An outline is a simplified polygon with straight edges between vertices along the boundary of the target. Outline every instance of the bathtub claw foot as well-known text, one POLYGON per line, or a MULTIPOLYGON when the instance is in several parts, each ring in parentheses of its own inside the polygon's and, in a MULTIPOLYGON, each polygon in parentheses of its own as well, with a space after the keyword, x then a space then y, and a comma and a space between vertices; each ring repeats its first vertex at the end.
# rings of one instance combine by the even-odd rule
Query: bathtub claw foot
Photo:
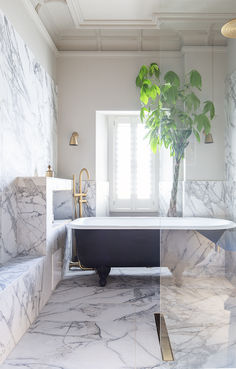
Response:
POLYGON ((102 266, 98 268, 97 267, 97 272, 99 276, 99 284, 102 288, 103 287, 105 286, 107 281, 107 277, 109 274, 111 269, 110 267, 102 266))

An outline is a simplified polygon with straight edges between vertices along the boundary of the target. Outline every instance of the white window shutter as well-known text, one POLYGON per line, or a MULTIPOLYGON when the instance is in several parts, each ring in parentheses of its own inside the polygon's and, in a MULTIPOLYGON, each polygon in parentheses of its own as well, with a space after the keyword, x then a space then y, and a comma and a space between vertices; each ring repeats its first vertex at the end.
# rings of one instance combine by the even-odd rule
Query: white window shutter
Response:
POLYGON ((111 211, 133 212, 156 211, 158 206, 157 200, 158 196, 157 176, 158 166, 157 155, 154 155, 151 151, 148 139, 145 138, 146 132, 144 125, 140 121, 139 116, 120 116, 111 119, 110 128, 110 142, 111 146, 110 153, 110 205, 111 211))

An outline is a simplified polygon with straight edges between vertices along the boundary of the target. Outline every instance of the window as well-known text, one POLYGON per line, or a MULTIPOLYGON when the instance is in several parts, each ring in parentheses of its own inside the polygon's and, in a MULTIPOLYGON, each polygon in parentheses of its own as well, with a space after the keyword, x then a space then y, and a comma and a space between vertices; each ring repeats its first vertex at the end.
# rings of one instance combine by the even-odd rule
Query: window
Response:
POLYGON ((144 125, 140 121, 139 116, 117 116, 109 117, 109 166, 110 188, 110 210, 114 212, 116 211, 125 212, 144 212, 157 211, 157 201, 158 197, 157 188, 157 173, 158 155, 154 155, 151 150, 149 145, 149 141, 145 136, 147 132, 144 125))

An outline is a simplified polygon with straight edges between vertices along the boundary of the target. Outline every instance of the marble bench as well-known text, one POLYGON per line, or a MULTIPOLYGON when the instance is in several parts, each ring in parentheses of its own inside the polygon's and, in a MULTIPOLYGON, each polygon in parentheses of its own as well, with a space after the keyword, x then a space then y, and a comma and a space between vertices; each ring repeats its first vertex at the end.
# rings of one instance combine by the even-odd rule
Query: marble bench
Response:
POLYGON ((20 339, 23 333, 28 329, 30 325, 35 319, 39 313, 40 309, 42 289, 43 268, 44 264, 44 257, 28 257, 15 257, 1 267, 0 272, 0 356, 1 360, 4 360, 20 339))
POLYGON ((15 245, 14 254, 17 256, 12 256, 10 260, 2 260, 2 264, 0 268, 0 364, 1 364, 37 316, 42 308, 47 302, 52 292, 60 281, 62 277, 62 274, 65 245, 67 237, 67 231, 66 226, 70 219, 59 219, 54 222, 54 207, 53 196, 56 191, 66 190, 71 192, 72 188, 72 181, 62 179, 46 177, 18 177, 14 183, 15 193, 13 206, 15 210, 15 217, 12 224, 7 228, 15 227, 15 245))

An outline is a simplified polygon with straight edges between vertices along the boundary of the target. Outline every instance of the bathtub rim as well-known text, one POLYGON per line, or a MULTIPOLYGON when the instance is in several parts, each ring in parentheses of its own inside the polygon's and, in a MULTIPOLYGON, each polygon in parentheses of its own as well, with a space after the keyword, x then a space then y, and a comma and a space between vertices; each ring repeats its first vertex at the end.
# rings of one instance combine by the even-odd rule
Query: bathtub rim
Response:
POLYGON ((216 218, 202 217, 134 217, 88 217, 84 218, 79 218, 71 222, 66 226, 71 229, 91 230, 122 229, 130 230, 135 229, 146 229, 169 230, 228 230, 236 228, 236 223, 229 220, 216 218), (109 224, 102 223, 102 221, 106 222, 108 220, 109 224), (134 224, 135 220, 138 224, 134 224), (190 221, 194 222, 192 225, 190 221))

